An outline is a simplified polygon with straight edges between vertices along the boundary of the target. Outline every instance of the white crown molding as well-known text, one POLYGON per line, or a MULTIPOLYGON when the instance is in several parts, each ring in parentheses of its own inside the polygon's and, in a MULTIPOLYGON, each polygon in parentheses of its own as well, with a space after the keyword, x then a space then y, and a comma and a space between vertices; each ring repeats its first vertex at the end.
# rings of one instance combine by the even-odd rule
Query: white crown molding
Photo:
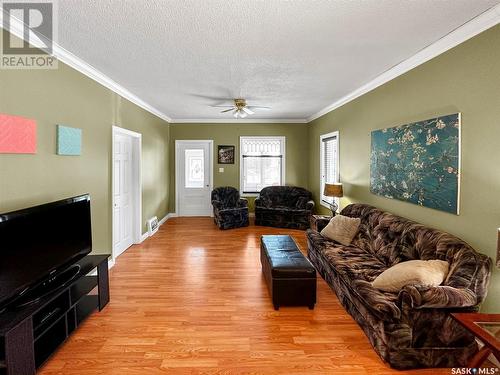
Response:
POLYGON ((500 3, 467 22, 446 35, 432 44, 424 48, 409 58, 403 61, 384 72, 371 81, 362 86, 314 114, 307 119, 308 123, 334 110, 388 82, 458 45, 488 29, 500 23, 500 3))
POLYGON ((204 124, 212 124, 216 123, 225 124, 248 124, 271 123, 275 123, 298 124, 306 124, 308 121, 305 119, 276 119, 270 118, 272 119, 172 119, 171 124, 187 124, 191 123, 204 124))
MULTIPOLYGON (((211 124, 216 123, 239 124, 274 123, 302 124, 310 122, 373 90, 454 47, 490 28, 500 23, 500 3, 462 25, 432 44, 424 48, 411 57, 403 61, 384 72, 374 79, 326 107, 305 119, 193 119, 173 119, 154 107, 150 105, 106 75, 56 43, 53 44, 53 54, 57 59, 149 112, 170 123, 176 124, 189 123, 211 124)), ((10 32, 19 38, 24 39, 23 30, 23 24, 19 19, 11 18, 10 32)), ((3 12, 0 12, 0 24, 2 24, 3 12)))
MULTIPOLYGON (((124 98, 156 116, 168 122, 171 122, 170 117, 146 102, 91 65, 81 59, 54 42, 52 55, 62 62, 114 92, 124 98)), ((17 18, 11 17, 10 28, 9 32, 21 39, 24 40, 24 23, 17 18)), ((0 13, 0 25, 3 25, 3 10, 0 13)), ((40 47, 37 43, 33 43, 35 47, 40 47)))

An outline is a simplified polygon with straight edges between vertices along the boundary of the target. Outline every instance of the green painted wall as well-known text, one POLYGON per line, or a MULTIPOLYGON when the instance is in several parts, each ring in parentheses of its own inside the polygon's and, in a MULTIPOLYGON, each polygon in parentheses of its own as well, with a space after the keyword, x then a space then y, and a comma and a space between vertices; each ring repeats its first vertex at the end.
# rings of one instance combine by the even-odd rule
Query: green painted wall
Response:
MULTIPOLYGON (((239 136, 286 136, 286 165, 285 176, 287 184, 307 187, 308 177, 308 157, 307 124, 240 124, 236 123, 228 124, 189 124, 171 124, 170 129, 170 199, 170 212, 175 212, 175 140, 194 140, 198 139, 209 140, 214 140, 214 187, 221 186, 233 186, 239 189, 239 136), (235 145, 235 165, 217 165, 217 145, 235 145), (224 173, 218 173, 218 167, 224 167, 224 173)), ((254 198, 249 198, 249 206, 252 211, 254 198)))
POLYGON ((36 155, 0 154, 0 213, 89 192, 92 198, 92 212, 94 253, 111 253, 111 147, 112 125, 119 125, 143 134, 143 220, 155 214, 161 218, 167 213, 168 201, 168 124, 164 121, 131 103, 66 65, 59 63, 58 70, 0 70, 0 112, 36 119, 38 126, 37 130, 38 144, 36 155), (62 124, 83 129, 82 156, 56 156, 56 124, 62 124))
POLYGON ((113 124, 142 134, 142 206, 143 234, 147 231, 146 220, 156 215, 160 221, 168 212, 169 186, 169 138, 170 126, 167 122, 144 110, 115 94, 114 98, 115 100, 114 110, 116 119, 113 124))
MULTIPOLYGON (((310 123, 309 134, 309 185, 317 199, 319 195, 319 138, 321 134, 336 130, 340 132, 340 172, 346 197, 341 200, 342 207, 351 202, 364 202, 457 235, 468 242, 477 250, 495 259, 497 229, 500 225, 500 201, 498 197, 500 180, 500 26, 497 26, 361 97, 333 111, 310 123), (375 196, 369 192, 370 131, 456 112, 462 112, 462 157, 461 214, 457 216, 407 203, 375 196)), ((489 312, 500 312, 500 273, 498 269, 494 269, 488 296, 482 310, 489 312)), ((328 212, 322 208, 320 212, 328 212)))

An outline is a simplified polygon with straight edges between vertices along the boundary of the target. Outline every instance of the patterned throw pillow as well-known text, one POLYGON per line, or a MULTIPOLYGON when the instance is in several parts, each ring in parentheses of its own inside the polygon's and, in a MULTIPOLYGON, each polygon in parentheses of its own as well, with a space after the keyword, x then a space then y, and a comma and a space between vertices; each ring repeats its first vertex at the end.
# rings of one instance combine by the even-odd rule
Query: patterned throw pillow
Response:
POLYGON ((328 224, 320 233, 323 236, 347 246, 350 244, 357 233, 359 229, 360 222, 360 218, 352 218, 345 216, 341 215, 337 215, 332 218, 328 224))

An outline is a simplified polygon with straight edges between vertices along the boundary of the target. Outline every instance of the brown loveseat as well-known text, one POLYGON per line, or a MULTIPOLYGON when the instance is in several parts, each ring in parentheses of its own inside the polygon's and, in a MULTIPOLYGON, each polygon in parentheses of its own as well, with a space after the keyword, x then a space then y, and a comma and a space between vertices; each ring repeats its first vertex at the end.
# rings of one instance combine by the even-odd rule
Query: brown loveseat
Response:
POLYGON ((259 196, 255 201, 255 225, 285 228, 300 229, 306 230, 309 226, 310 218, 314 205, 312 198, 312 193, 305 189, 300 187, 290 186, 269 186, 262 189, 259 196))
POLYGON ((447 233, 436 230, 363 204, 352 204, 343 209, 342 215, 361 218, 360 230, 350 246, 344 246, 325 238, 315 231, 307 230, 308 255, 317 270, 336 293, 341 303, 362 328, 379 356, 394 368, 401 369, 424 367, 465 367, 469 358, 478 350, 474 337, 449 316, 451 311, 476 311, 486 295, 491 270, 491 259, 477 252, 466 243, 447 233), (450 262, 449 274, 441 286, 435 287, 407 285, 398 293, 383 292, 371 286, 371 282, 382 272, 397 263, 415 259, 437 259, 450 262))

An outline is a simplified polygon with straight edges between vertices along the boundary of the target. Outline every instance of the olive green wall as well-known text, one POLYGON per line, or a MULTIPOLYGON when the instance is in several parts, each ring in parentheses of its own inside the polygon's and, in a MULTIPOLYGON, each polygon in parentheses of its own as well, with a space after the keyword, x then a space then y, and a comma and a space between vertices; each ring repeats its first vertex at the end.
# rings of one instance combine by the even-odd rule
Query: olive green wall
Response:
MULTIPOLYGON (((235 123, 211 124, 191 124, 170 124, 170 188, 170 212, 175 212, 175 140, 214 140, 214 187, 223 186, 233 186, 239 189, 239 136, 286 136, 286 161, 285 178, 287 184, 307 187, 308 172, 307 124, 239 124, 235 123), (235 145, 235 164, 231 165, 227 164, 221 165, 217 164, 217 145, 235 145), (224 173, 218 173, 219 166, 224 168, 224 173)), ((252 211, 254 198, 248 197, 250 209, 252 211)))
POLYGON ((0 213, 88 192, 92 195, 93 253, 111 253, 111 149, 112 125, 118 125, 142 133, 143 175, 143 220, 153 215, 164 218, 168 205, 168 123, 125 100, 99 84, 60 62, 58 70, 0 70, 0 112, 32 118, 37 121, 38 152, 34 155, 12 154, 0 154, 0 213), (62 124, 83 129, 82 136, 82 156, 56 156, 56 124, 62 124))
MULTIPOLYGON (((333 111, 310 123, 309 134, 310 159, 309 164, 309 185, 317 199, 319 195, 319 139, 321 134, 339 130, 340 172, 346 196, 341 201, 342 208, 350 202, 368 203, 392 212, 452 233, 467 241, 477 250, 495 259, 497 229, 500 225, 500 201, 498 197, 500 181, 500 25, 474 38, 361 97, 333 111), (461 211, 459 216, 373 195, 369 189, 370 131, 457 112, 462 112, 462 154, 461 211)), ((500 312, 500 273, 498 269, 494 269, 488 296, 483 306, 483 311, 500 312)))
POLYGON ((142 180, 142 205, 143 233, 147 231, 146 221, 153 216, 157 216, 160 221, 168 213, 169 185, 169 124, 156 116, 144 110, 115 94, 115 120, 113 124, 142 134, 142 164, 141 168, 142 180))

